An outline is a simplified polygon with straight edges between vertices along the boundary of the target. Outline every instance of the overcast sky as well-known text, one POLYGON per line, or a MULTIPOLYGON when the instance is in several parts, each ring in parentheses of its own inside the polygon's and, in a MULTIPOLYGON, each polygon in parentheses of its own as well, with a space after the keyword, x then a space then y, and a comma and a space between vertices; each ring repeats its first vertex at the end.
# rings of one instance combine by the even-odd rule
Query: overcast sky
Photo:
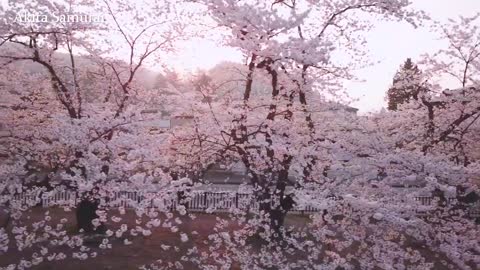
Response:
MULTIPOLYGON (((436 51, 443 46, 444 42, 438 40, 438 36, 425 27, 415 29, 406 23, 398 22, 383 22, 377 25, 375 29, 368 33, 369 50, 373 61, 379 61, 379 63, 371 67, 361 70, 356 73, 365 82, 351 82, 344 85, 351 96, 360 100, 352 104, 363 112, 378 110, 385 106, 384 96, 396 71, 406 58, 411 57, 415 62, 423 53, 436 51)), ((172 62, 178 71, 190 72, 200 69, 208 69, 223 61, 242 61, 241 54, 233 49, 219 46, 213 41, 199 39, 186 43, 172 62)), ((449 18, 455 18, 459 16, 471 16, 480 11, 480 0, 413 0, 414 7, 425 10, 434 20, 445 21, 449 18)))

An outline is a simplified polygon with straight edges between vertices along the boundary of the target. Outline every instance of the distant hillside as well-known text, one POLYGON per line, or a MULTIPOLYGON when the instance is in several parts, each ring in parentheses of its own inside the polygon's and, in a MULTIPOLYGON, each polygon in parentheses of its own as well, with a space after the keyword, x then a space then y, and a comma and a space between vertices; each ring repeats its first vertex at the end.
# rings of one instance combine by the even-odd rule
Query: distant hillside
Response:
MULTIPOLYGON (((165 85, 168 77, 161 73, 150 70, 146 68, 141 68, 137 71, 136 78, 137 80, 141 81, 141 82, 145 88, 149 89, 160 86, 165 85)), ((9 67, 14 69, 18 71, 22 71, 24 75, 25 74, 42 74, 47 75, 47 71, 44 67, 39 64, 28 60, 23 61, 18 61, 8 65, 9 67)), ((60 67, 63 66, 70 66, 70 56, 66 53, 58 52, 53 55, 52 59, 56 66, 60 67)), ((85 56, 77 55, 75 59, 76 66, 80 69, 89 69, 93 68, 96 64, 92 60, 85 56)), ((21 50, 20 46, 19 48, 12 48, 11 44, 9 46, 3 45, 0 49, 0 53, 10 53, 13 51, 21 50)))

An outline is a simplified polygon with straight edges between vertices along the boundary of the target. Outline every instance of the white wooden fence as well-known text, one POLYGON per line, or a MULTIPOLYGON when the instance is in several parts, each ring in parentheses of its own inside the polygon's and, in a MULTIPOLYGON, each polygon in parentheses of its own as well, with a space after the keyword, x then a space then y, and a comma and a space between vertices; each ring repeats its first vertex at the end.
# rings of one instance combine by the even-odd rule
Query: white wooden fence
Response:
MULTIPOLYGON (((188 197, 188 209, 192 211, 201 211, 224 212, 233 209, 241 209, 258 210, 259 206, 258 202, 252 199, 252 194, 233 192, 219 192, 195 191, 192 195, 188 197)), ((168 198, 160 198, 153 196, 153 193, 146 193, 131 191, 123 191, 119 192, 113 192, 113 195, 108 198, 106 203, 112 207, 118 207, 133 208, 141 204, 152 207, 156 205, 162 205, 171 208, 176 208, 179 204, 176 194, 168 198)), ((75 206, 79 201, 76 192, 70 191, 61 191, 59 192, 46 192, 42 194, 31 194, 23 193, 14 196, 14 202, 27 206, 40 206, 44 207, 63 206, 75 206)), ((294 207, 291 212, 313 213, 321 210, 311 206, 307 205, 303 207, 294 207)))
MULTIPOLYGON (((252 194, 233 192, 220 192, 196 191, 189 197, 188 204, 188 210, 204 212, 202 211, 221 212, 230 211, 231 209, 258 210, 259 206, 258 202, 252 199, 252 194)), ((160 205, 172 209, 176 208, 179 204, 178 198, 175 194, 169 197, 158 197, 153 193, 145 193, 134 191, 122 191, 118 192, 112 192, 113 195, 108 198, 106 203, 112 207, 118 207, 133 208, 141 204, 148 207, 152 207, 160 205)), ((61 191, 57 192, 46 192, 41 195, 38 193, 24 193, 15 195, 13 201, 22 205, 29 206, 40 205, 44 207, 61 206, 69 206, 73 207, 77 204, 79 199, 76 192, 70 191, 61 191)), ((291 212, 309 213, 318 212, 322 210, 310 205, 306 205, 302 207, 294 206, 291 212)), ((425 196, 414 198, 423 206, 432 206, 436 200, 432 197, 425 196)), ((469 213, 470 217, 480 217, 480 201, 470 206, 469 213)), ((457 203, 452 198, 447 202, 451 204, 457 203)))

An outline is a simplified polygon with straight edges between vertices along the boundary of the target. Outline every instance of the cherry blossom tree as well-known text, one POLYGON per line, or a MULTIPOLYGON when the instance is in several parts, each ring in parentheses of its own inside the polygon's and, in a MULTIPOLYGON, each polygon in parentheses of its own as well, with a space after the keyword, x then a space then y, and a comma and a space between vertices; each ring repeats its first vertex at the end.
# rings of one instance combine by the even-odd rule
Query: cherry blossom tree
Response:
MULTIPOLYGON (((11 133, 7 136, 9 147, 9 161, 18 171, 9 183, 3 186, 2 193, 13 195, 25 188, 42 187, 49 191, 58 187, 76 190, 81 199, 77 212, 78 228, 87 231, 92 231, 92 218, 99 217, 96 213, 99 190, 108 190, 105 182, 123 180, 146 169, 153 160, 154 147, 146 144, 156 144, 162 139, 152 135, 140 123, 151 120, 140 112, 145 103, 152 99, 137 80, 137 76, 148 61, 160 63, 162 54, 172 50, 174 41, 180 37, 183 26, 176 17, 181 15, 171 1, 161 1, 149 2, 151 10, 139 13, 146 3, 114 2, 116 3, 85 1, 71 2, 45 1, 37 2, 20 1, 10 4, 1 20, 0 63, 2 67, 2 91, 12 98, 6 126, 11 133), (152 153, 135 151, 135 147, 151 149, 152 153), (101 20, 85 19, 90 17, 101 17, 101 20), (129 55, 123 60, 119 60, 123 54, 129 55), (23 164, 23 169, 19 170, 19 164, 23 164), (33 70, 25 73, 27 67, 33 70), (65 15, 66 19, 57 19, 65 15)), ((148 170, 153 175, 155 170, 148 170)))
MULTIPOLYGON (((247 169, 253 187, 255 200, 260 204, 259 221, 247 222, 252 233, 258 233, 267 243, 265 249, 250 251, 245 245, 245 239, 235 237, 230 234, 217 234, 212 241, 217 253, 204 255, 205 264, 212 256, 228 267, 238 260, 245 267, 290 269, 296 267, 313 268, 321 264, 324 268, 348 267, 368 268, 407 265, 422 268, 432 268, 439 265, 417 251, 409 253, 414 241, 427 244, 432 252, 446 254, 450 262, 461 268, 475 268, 476 260, 469 251, 479 248, 468 239, 479 230, 463 213, 445 219, 449 207, 443 208, 434 219, 424 220, 414 215, 415 197, 427 193, 433 196, 437 190, 452 192, 459 185, 474 187, 471 182, 472 177, 478 170, 478 166, 459 168, 441 153, 427 154, 432 141, 424 140, 425 126, 421 124, 411 132, 405 125, 393 130, 395 121, 378 123, 377 118, 367 121, 332 115, 325 97, 334 96, 339 77, 349 77, 348 70, 333 61, 331 52, 341 48, 361 57, 361 48, 354 46, 354 40, 361 37, 358 31, 363 22, 356 19, 359 11, 404 20, 413 23, 424 15, 407 10, 408 1, 343 1, 339 2, 293 1, 278 1, 268 4, 252 1, 206 1, 213 16, 219 24, 232 33, 227 43, 242 50, 246 59, 243 89, 241 95, 231 87, 232 94, 221 100, 207 98, 225 85, 209 84, 182 98, 193 125, 176 130, 172 145, 183 145, 174 149, 172 155, 194 159, 198 169, 203 170, 210 164, 221 161, 241 161, 247 169), (284 223, 285 215, 294 205, 304 205, 307 201, 325 210, 322 215, 316 215, 308 233, 298 234, 285 231, 284 223), (463 234, 466 244, 438 238, 438 232, 454 227, 456 222, 463 234), (403 181, 411 181, 421 189, 417 192, 406 193, 391 186, 403 181), (261 95, 253 85, 260 78, 268 78, 271 96, 261 95), (284 246, 278 256, 271 253, 269 248, 278 247, 278 238, 292 246, 284 246), (462 250, 470 255, 460 258, 453 250, 462 250), (287 189, 287 184, 296 187, 292 194, 287 189), (292 263, 288 256, 295 256, 297 264, 292 263), (442 242, 440 250, 431 243, 442 242), (414 226, 420 226, 426 234, 420 233, 414 226), (313 241, 299 241, 309 235, 313 241), (386 237, 393 232, 386 227, 401 233, 386 237), (193 157, 194 153, 201 153, 199 158, 193 157), (364 247, 357 250, 354 243, 364 247), (332 198, 338 198, 340 202, 332 202, 332 198), (372 250, 366 245, 376 245, 372 250)), ((402 121, 411 119, 399 114, 402 121)))
MULTIPOLYGON (((220 26, 224 27, 231 32, 229 44, 239 48, 244 54, 248 61, 242 100, 233 100, 227 104, 216 104, 224 108, 214 108, 212 103, 204 104, 205 111, 210 111, 214 122, 206 125, 211 132, 212 125, 217 126, 215 137, 206 141, 213 141, 207 144, 198 136, 199 140, 190 139, 199 145, 211 149, 212 144, 218 148, 214 153, 219 159, 226 155, 232 155, 243 163, 247 169, 261 204, 261 209, 271 217, 271 226, 279 233, 285 214, 291 207, 292 198, 285 191, 291 169, 300 168, 298 181, 312 181, 312 170, 317 164, 317 142, 327 140, 316 134, 317 125, 311 115, 316 107, 310 105, 309 98, 313 104, 324 97, 317 92, 334 93, 335 78, 348 76, 348 71, 332 61, 332 51, 344 49, 352 54, 362 56, 361 49, 353 45, 352 39, 362 38, 357 29, 371 26, 357 18, 359 11, 390 18, 405 20, 414 23, 417 14, 407 10, 408 3, 404 1, 387 2, 383 1, 362 1, 328 2, 324 3, 303 1, 279 1, 268 4, 252 1, 206 1, 212 15, 220 26), (255 99, 255 91, 252 87, 255 74, 261 74, 269 80, 270 96, 255 99), (225 119, 217 113, 228 108, 230 111, 225 119), (277 203, 272 206, 272 197, 277 203), (320 29, 311 25, 321 25, 320 29)), ((198 152, 205 153, 204 149, 198 152)))
POLYGON ((478 28, 475 23, 478 16, 470 18, 462 18, 458 21, 451 20, 449 24, 440 26, 440 32, 447 42, 447 47, 430 55, 426 55, 422 62, 425 72, 422 76, 407 81, 406 83, 416 85, 419 90, 423 89, 422 93, 413 99, 398 115, 400 119, 408 116, 410 124, 415 119, 413 125, 417 128, 412 128, 410 136, 405 136, 405 141, 398 143, 402 145, 417 144, 416 148, 421 149, 424 153, 438 151, 454 160, 460 164, 467 165, 478 160, 474 149, 479 146, 475 143, 478 127, 478 121, 480 110, 478 102, 479 88, 476 68, 479 62, 478 28), (444 82, 447 82, 453 89, 447 89, 444 82), (452 84, 449 78, 453 78, 457 82, 452 84))

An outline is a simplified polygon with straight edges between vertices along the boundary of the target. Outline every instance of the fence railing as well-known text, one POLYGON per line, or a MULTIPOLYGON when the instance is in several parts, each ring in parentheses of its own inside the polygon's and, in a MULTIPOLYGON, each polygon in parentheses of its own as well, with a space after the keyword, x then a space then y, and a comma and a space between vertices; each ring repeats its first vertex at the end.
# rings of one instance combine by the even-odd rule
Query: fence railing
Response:
MULTIPOLYGON (((419 197, 415 197, 414 200, 420 202, 421 205, 425 206, 429 206, 433 205, 437 198, 428 196, 423 196, 419 197)), ((446 199, 447 204, 451 205, 456 203, 456 198, 450 198, 446 199)))
MULTIPOLYGON (((230 211, 231 209, 254 210, 258 210, 259 206, 258 202, 252 198, 252 194, 245 193, 229 192, 194 191, 190 196, 186 196, 186 203, 183 203, 192 211, 207 211, 215 212, 230 211)), ((147 193, 135 191, 119 191, 115 192, 111 192, 104 202, 111 207, 118 207, 133 208, 141 204, 148 207, 153 207, 161 205, 168 208, 173 209, 177 208, 180 204, 178 194, 173 194, 172 196, 162 197, 155 196, 155 193, 147 193)), ((76 192, 72 191, 60 191, 58 192, 46 192, 40 195, 38 192, 34 193, 24 193, 15 195, 13 199, 16 203, 27 206, 31 206, 38 205, 43 207, 62 206, 74 206, 80 202, 76 192)), ((324 210, 311 205, 304 205, 302 206, 294 206, 291 212, 311 213, 324 210)), ((434 206, 436 202, 436 198, 427 196, 415 197, 421 206, 434 206)), ((472 217, 480 217, 480 202, 471 205, 469 209, 469 215, 472 217)), ((455 204, 457 200, 452 198, 447 200, 447 204, 455 204)))

